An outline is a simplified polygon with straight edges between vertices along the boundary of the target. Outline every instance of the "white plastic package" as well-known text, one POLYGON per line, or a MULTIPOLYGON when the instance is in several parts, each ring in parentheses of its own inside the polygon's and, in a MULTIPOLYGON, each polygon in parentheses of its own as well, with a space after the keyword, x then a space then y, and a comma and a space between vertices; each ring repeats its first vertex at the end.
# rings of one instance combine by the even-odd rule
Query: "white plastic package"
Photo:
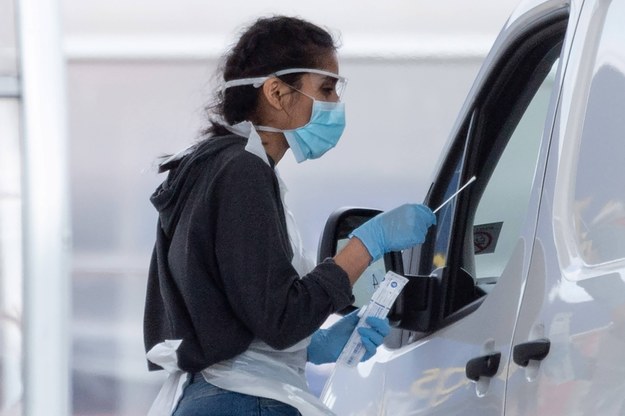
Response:
POLYGON ((338 358, 337 363, 343 365, 350 367, 356 366, 361 360, 365 353, 365 349, 361 341, 357 328, 369 325, 365 322, 367 317, 372 316, 380 318, 385 318, 388 314, 393 303, 408 281, 408 279, 394 272, 390 271, 386 273, 383 281, 373 295, 367 306, 359 313, 360 319, 357 325, 338 358))

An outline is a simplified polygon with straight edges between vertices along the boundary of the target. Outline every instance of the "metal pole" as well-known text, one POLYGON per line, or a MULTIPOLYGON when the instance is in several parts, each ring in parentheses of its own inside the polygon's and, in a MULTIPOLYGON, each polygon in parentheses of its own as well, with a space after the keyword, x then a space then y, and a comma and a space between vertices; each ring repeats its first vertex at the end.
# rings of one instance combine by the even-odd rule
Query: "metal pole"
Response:
POLYGON ((62 51, 59 5, 57 0, 18 0, 18 21, 23 119, 23 244, 24 266, 24 414, 29 416, 50 415, 70 415, 70 376, 69 353, 71 337, 68 324, 71 309, 69 285, 71 245, 69 216, 68 163, 65 62, 62 51))

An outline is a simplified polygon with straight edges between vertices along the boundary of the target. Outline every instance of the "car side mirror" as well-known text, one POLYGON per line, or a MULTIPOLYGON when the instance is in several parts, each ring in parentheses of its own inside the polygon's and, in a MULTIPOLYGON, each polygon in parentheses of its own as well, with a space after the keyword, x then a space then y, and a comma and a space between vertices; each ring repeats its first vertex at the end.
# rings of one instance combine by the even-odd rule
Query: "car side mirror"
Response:
MULTIPOLYGON (((329 257, 334 257, 348 242, 350 233, 365 222, 382 212, 376 209, 364 208, 340 208, 332 213, 327 220, 319 243, 318 254, 318 261, 320 262, 329 257)), ((386 254, 380 259, 372 263, 363 273, 353 287, 355 302, 341 313, 346 313, 367 304, 375 290, 382 281, 387 271, 392 270, 399 274, 403 275, 403 264, 401 252, 392 252, 386 254)))
MULTIPOLYGON (((389 314, 389 320, 393 326, 414 331, 428 331, 434 319, 434 308, 440 277, 434 276, 408 276, 409 281, 395 302, 389 314)), ((332 257, 346 245, 349 239, 349 234, 356 228, 380 213, 380 210, 365 208, 341 208, 330 214, 321 237, 318 252, 318 261, 320 262, 327 258, 332 257)), ((387 271, 391 270, 399 274, 404 275, 402 252, 392 252, 385 254, 383 258, 371 264, 363 273, 353 287, 355 302, 341 313, 346 313, 356 308, 366 305, 387 271)))

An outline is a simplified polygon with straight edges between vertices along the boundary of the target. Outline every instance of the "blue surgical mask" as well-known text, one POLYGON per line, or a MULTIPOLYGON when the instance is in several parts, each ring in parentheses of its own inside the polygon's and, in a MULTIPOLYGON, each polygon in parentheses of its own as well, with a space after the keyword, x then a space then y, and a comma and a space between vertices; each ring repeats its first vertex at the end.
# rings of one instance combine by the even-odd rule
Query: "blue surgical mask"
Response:
POLYGON ((284 132, 286 138, 298 163, 308 159, 317 159, 331 149, 336 146, 345 128, 345 105, 341 102, 327 102, 315 100, 314 99, 310 121, 305 125, 293 130, 288 130, 284 132))
POLYGON ((283 130, 265 126, 256 126, 257 130, 283 133, 298 163, 302 162, 309 159, 317 159, 331 149, 336 146, 345 128, 345 105, 341 102, 329 102, 317 100, 306 94, 302 93, 313 100, 312 110, 310 119, 308 123, 298 128, 289 130, 283 130))

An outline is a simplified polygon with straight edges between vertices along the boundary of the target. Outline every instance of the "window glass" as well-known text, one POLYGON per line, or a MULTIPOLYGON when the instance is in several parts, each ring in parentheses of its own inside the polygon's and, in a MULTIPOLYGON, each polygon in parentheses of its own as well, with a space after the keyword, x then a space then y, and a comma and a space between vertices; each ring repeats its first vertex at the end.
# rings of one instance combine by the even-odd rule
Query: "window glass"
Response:
POLYGON ((493 283, 500 276, 510 257, 519 237, 528 206, 543 131, 558 60, 552 66, 551 71, 537 91, 515 129, 493 172, 477 208, 473 230, 474 235, 475 275, 479 283, 493 283))
POLYGON ((587 104, 582 132, 579 143, 575 146, 578 150, 577 171, 575 175, 574 198, 571 218, 575 218, 575 234, 579 253, 587 264, 599 264, 625 258, 625 118, 622 111, 625 106, 625 52, 622 46, 625 42, 625 33, 622 29, 622 24, 625 18, 625 6, 621 3, 612 3, 605 24, 605 28, 599 47, 587 104))
POLYGON ((0 414, 19 415, 22 392, 22 300, 21 206, 20 181, 19 104, 18 100, 0 99, 0 160, 0 414))
MULTIPOLYGON (((443 206, 437 214, 437 221, 434 248, 434 253, 432 258, 431 271, 445 267, 447 264, 447 255, 449 247, 456 202, 455 198, 443 206)), ((446 201, 449 198, 457 191, 460 186, 458 182, 461 174, 462 154, 460 153, 452 174, 446 187, 442 201, 446 201)))
POLYGON ((15 24, 15 4, 14 0, 0 0, 0 76, 15 76, 17 73, 17 62, 15 24))
POLYGON ((551 105, 562 42, 567 22, 562 15, 553 21, 552 25, 539 31, 529 31, 522 43, 495 73, 466 121, 466 128, 459 133, 432 190, 429 203, 433 206, 445 200, 474 175, 477 179, 469 188, 450 204, 439 211, 435 239, 430 241, 419 257, 424 259, 432 255, 432 261, 419 261, 419 273, 423 274, 439 269, 441 293, 440 317, 448 317, 488 293, 503 273, 522 234, 532 191, 548 116, 552 114, 551 105))

